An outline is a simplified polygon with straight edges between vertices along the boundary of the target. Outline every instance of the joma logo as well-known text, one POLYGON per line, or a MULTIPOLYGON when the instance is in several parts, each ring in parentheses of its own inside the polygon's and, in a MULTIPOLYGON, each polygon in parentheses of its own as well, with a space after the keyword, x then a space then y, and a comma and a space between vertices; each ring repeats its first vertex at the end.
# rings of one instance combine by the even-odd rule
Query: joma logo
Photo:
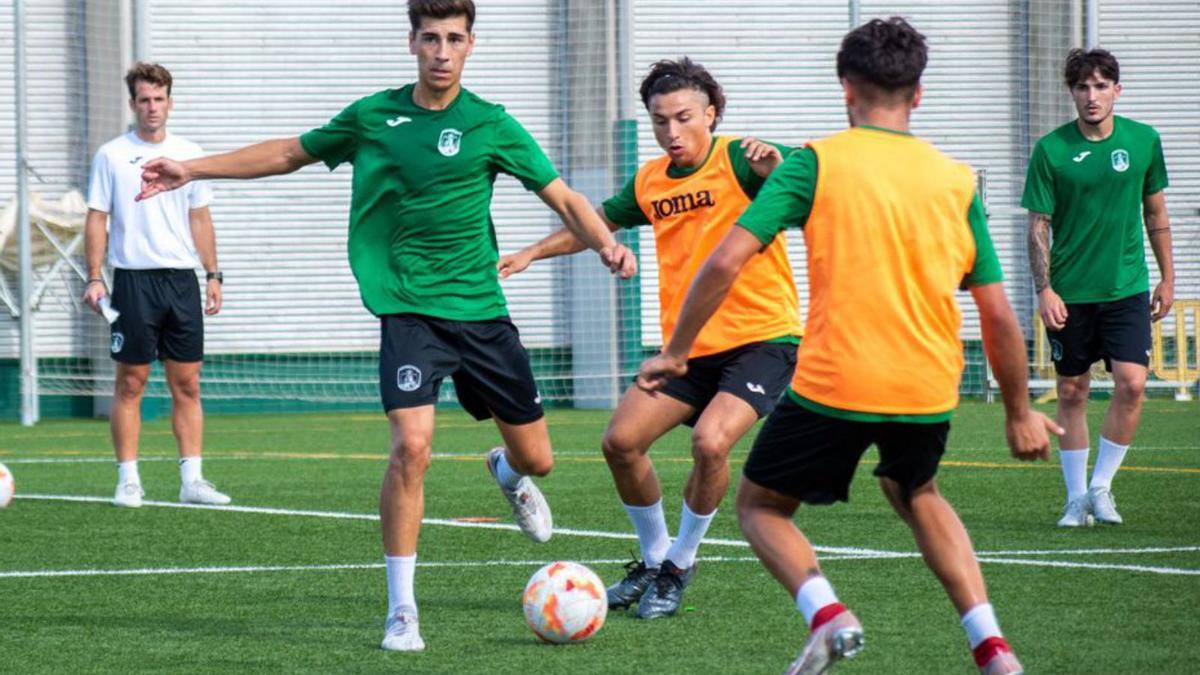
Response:
POLYGON ((691 211, 695 209, 715 206, 715 202, 710 191, 703 190, 693 194, 683 194, 664 199, 651 201, 657 220, 691 211))

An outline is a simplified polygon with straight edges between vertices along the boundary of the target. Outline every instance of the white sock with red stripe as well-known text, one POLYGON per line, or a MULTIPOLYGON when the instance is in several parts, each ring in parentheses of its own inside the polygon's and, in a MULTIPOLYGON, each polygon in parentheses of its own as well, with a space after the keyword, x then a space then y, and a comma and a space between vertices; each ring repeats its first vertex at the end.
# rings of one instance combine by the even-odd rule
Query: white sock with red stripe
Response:
POLYGON ((815 631, 822 625, 846 610, 845 606, 840 603, 831 585, 825 577, 817 575, 811 578, 802 584, 796 595, 796 603, 811 631, 815 631))
POLYGON ((969 644, 978 666, 982 667, 1000 651, 1011 651, 1000 630, 992 605, 988 603, 983 603, 973 607, 961 616, 961 624, 967 635, 969 644))

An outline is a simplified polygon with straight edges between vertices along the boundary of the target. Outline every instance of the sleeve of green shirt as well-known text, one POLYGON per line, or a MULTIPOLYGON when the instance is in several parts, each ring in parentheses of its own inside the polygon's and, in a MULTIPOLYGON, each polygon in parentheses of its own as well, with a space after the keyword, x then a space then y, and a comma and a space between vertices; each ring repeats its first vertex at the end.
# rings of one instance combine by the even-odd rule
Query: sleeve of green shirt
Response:
MULTIPOLYGON (((753 200, 756 196, 767 179, 756 174, 745 156, 745 152, 741 147, 742 138, 732 139, 727 148, 732 168, 744 193, 753 200)), ((795 148, 768 141, 763 141, 777 148, 785 159, 793 152, 795 148)))
POLYGON ((1055 205, 1053 169, 1040 141, 1034 148, 1029 163, 1023 195, 1021 201, 1021 206, 1031 212, 1053 216, 1055 205))
POLYGON ((1143 191, 1144 196, 1153 195, 1169 186, 1161 138, 1156 134, 1153 148, 1151 162, 1146 178, 1143 191))
POLYGON ((649 220, 637 202, 636 193, 636 175, 628 180, 620 192, 603 202, 604 215, 612 222, 623 227, 632 227, 651 224, 649 220))
POLYGON ((986 285, 1003 281, 1003 276, 1001 266, 989 233, 986 214, 982 201, 976 192, 968 209, 967 219, 976 245, 976 253, 972 269, 963 280, 963 288, 986 285))
POLYGON ((538 192, 560 176, 539 145, 522 125, 509 114, 501 112, 495 133, 496 145, 493 161, 498 171, 511 175, 521 182, 528 191, 538 192))
POLYGON ((812 210, 817 177, 817 156, 811 148, 807 147, 791 153, 766 179, 754 200, 737 221, 737 225, 755 235, 764 246, 769 245, 780 231, 788 227, 804 227, 812 210))
POLYGON ((358 108, 361 101, 356 101, 345 108, 336 116, 323 126, 312 130, 300 136, 299 142, 307 154, 324 162, 331 171, 344 162, 353 162, 358 143, 358 108))

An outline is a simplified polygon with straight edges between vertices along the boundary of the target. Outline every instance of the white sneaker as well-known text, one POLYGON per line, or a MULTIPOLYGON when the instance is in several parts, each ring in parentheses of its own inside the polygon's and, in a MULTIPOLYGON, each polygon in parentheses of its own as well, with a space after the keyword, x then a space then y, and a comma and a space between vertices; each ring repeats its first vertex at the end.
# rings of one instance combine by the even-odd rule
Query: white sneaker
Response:
POLYGON ((1000 651, 980 668, 981 675, 1023 675, 1025 671, 1023 667, 1011 651, 1000 651))
MULTIPOLYGON (((534 541, 542 544, 551 538, 553 525, 551 511, 543 494, 528 476, 521 478, 515 490, 509 490, 501 485, 500 490, 512 507, 513 516, 521 530, 534 541)), ((502 446, 489 451, 487 455, 487 468, 499 485, 499 480, 496 474, 496 465, 505 450, 502 446)))
POLYGON ((415 610, 411 611, 407 608, 403 608, 385 621, 385 635, 380 648, 389 651, 422 651, 426 647, 420 635, 418 617, 415 610))
POLYGON ((1107 524, 1123 524, 1123 519, 1117 511, 1115 505, 1115 499, 1109 489, 1101 487, 1091 487, 1088 492, 1089 503, 1096 522, 1107 524))
POLYGON ((824 624, 810 635, 801 653, 785 673, 785 675, 818 675, 828 672, 837 661, 843 658, 850 658, 858 654, 864 644, 863 630, 860 622, 849 610, 845 610, 824 624))
POLYGON ((179 502, 216 505, 226 505, 232 501, 230 497, 216 490, 214 484, 205 480, 201 479, 180 486, 179 502))
POLYGON ((1058 527, 1092 527, 1094 522, 1091 510, 1091 501, 1087 492, 1068 501, 1064 507, 1062 515, 1057 523, 1058 527))
POLYGON ((130 508, 140 508, 143 504, 144 492, 139 482, 126 482, 118 484, 112 502, 114 506, 130 508))

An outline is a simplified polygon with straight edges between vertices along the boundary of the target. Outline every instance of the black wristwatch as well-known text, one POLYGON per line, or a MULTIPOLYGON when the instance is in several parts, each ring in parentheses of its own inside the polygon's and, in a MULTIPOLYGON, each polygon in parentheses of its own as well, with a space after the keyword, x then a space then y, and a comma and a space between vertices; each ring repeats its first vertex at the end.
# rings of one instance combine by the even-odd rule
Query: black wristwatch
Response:
POLYGON ((223 272, 219 271, 213 272, 206 272, 206 281, 211 281, 215 280, 219 283, 223 284, 223 272))

